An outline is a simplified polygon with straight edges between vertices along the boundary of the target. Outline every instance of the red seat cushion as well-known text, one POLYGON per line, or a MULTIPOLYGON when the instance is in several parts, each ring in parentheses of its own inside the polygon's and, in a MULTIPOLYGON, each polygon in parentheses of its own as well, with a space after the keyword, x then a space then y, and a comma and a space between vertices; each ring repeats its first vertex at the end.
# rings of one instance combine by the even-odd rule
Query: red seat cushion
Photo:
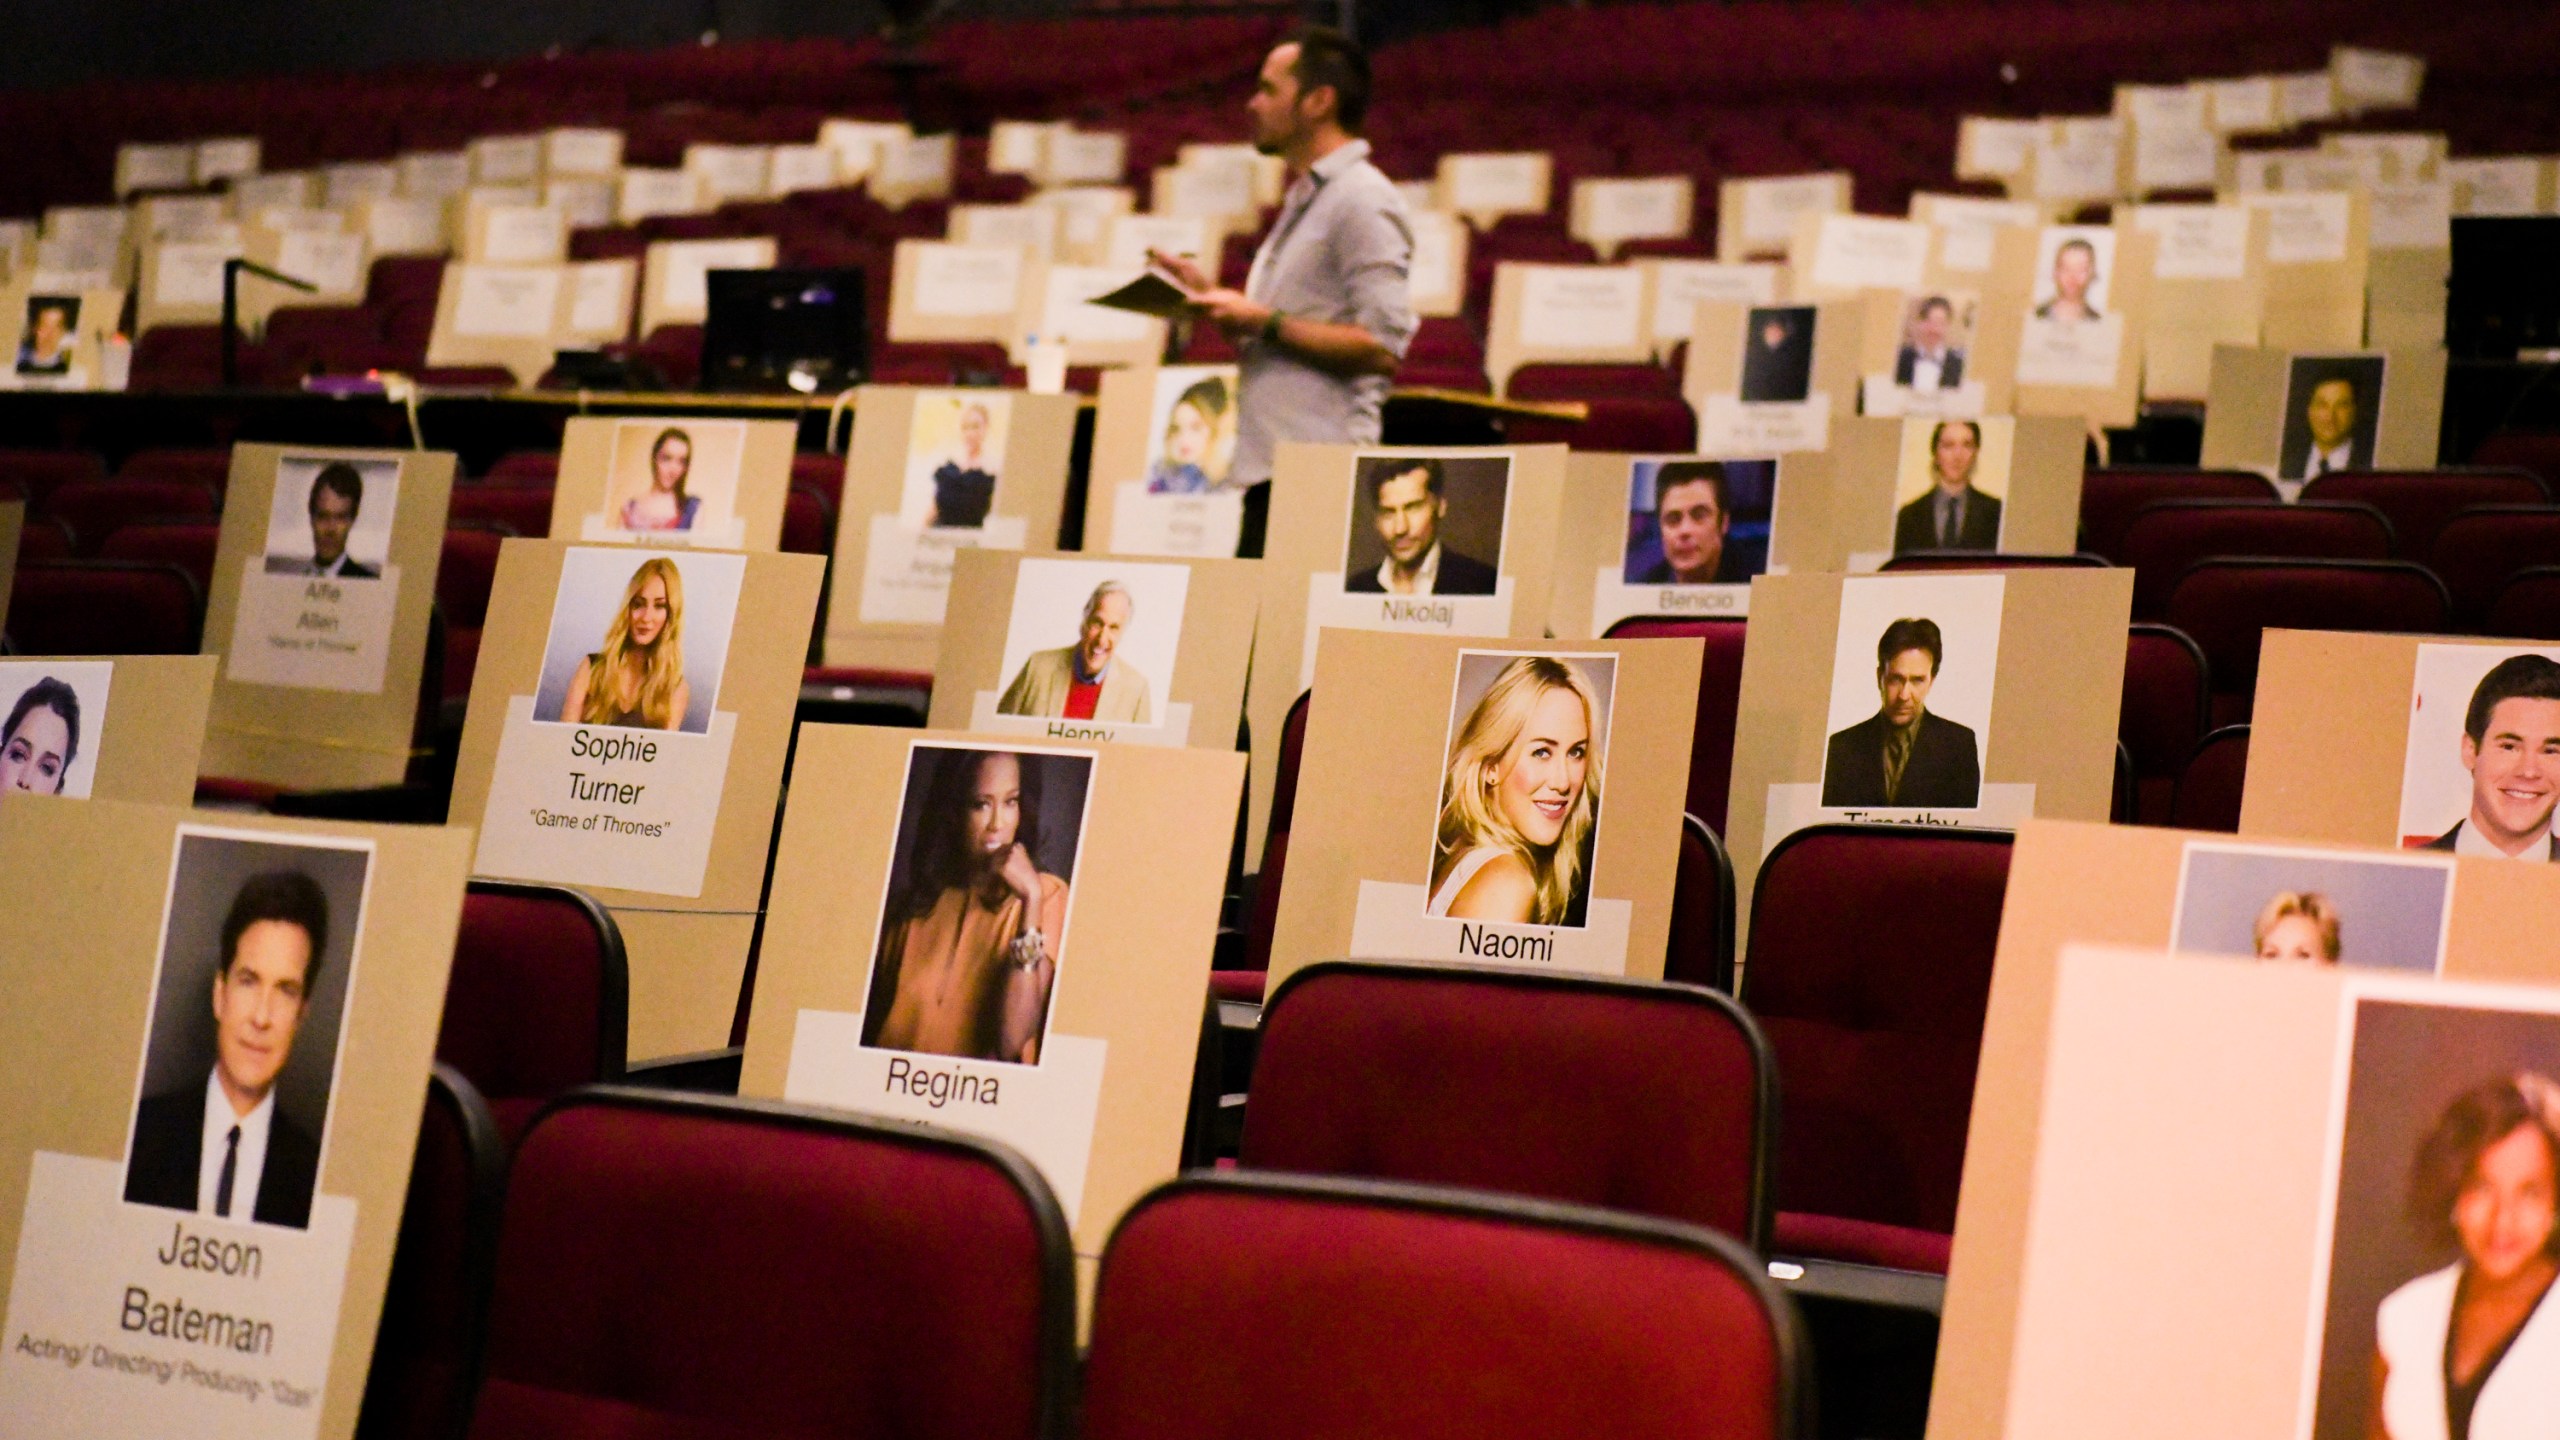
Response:
POLYGON ((1775 1218, 1773 1254, 1818 1258, 1944 1275, 1948 1272, 1952 1235, 1832 1216, 1781 1211, 1775 1218))

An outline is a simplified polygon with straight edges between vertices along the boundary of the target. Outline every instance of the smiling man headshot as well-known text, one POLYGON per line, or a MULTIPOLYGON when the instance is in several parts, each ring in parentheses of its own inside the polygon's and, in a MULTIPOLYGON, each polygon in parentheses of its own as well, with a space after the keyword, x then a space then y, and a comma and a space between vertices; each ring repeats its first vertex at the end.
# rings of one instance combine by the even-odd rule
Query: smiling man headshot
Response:
POLYGON ((2560 796, 2560 664, 2538 654, 2511 656, 2491 669, 2475 690, 2466 711, 2459 759, 2471 776, 2470 808, 2462 821, 2421 848, 2489 858, 2560 860, 2560 840, 2551 835, 2555 798, 2560 796))
POLYGON ((251 877, 237 892, 220 929, 220 953, 211 992, 217 1058, 209 1076, 145 1098, 137 1109, 125 1194, 126 1201, 298 1229, 308 1227, 320 1145, 279 1111, 275 1092, 310 1006, 310 992, 328 936, 328 899, 317 881, 298 871, 274 871, 251 877))
POLYGON ((1944 658, 1940 626, 1925 617, 1892 621, 1879 639, 1877 681, 1881 701, 1877 714, 1829 737, 1820 803, 1826 807, 1917 807, 1974 808, 1980 803, 1980 773, 1976 734, 1971 728, 1928 711, 1927 702, 1944 658))
POLYGON ((1077 644, 1032 653, 998 701, 999 714, 1151 724, 1151 688, 1147 678, 1117 654, 1121 638, 1134 617, 1134 597, 1119 580, 1105 580, 1090 594, 1083 611, 1077 644))
POLYGON ((349 579, 379 579, 379 568, 358 562, 347 555, 347 546, 363 502, 364 478, 354 465, 335 460, 319 468, 308 495, 308 511, 313 550, 308 560, 297 556, 268 556, 264 569, 270 574, 349 579))
POLYGON ((1370 470, 1368 487, 1373 510, 1372 520, 1387 556, 1375 569, 1351 573, 1346 584, 1347 592, 1407 595, 1495 595, 1498 577, 1493 566, 1449 548, 1441 540, 1441 528, 1447 514, 1446 479, 1442 463, 1434 459, 1383 462, 1370 470))

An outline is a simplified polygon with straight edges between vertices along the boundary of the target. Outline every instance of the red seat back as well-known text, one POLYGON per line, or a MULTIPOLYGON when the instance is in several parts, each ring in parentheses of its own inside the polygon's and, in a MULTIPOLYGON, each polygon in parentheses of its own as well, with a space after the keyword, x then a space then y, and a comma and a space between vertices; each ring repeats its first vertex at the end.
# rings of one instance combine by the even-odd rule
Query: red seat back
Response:
POLYGON ((29 515, 24 518, 19 539, 18 557, 21 561, 39 559, 67 559, 73 557, 75 541, 68 526, 48 515, 29 515))
POLYGON ((482 1385, 469 1434, 472 1440, 553 1440, 561 1435, 679 1437, 894 1435, 906 1440, 1022 1440, 1063 1433, 1073 1360, 1074 1264, 1064 1221, 1045 1184, 1013 1152, 925 1127, 795 1107, 617 1088, 586 1090, 545 1112, 520 1141, 509 1178, 482 1385))
POLYGON ((6 629, 20 654, 42 655, 196 654, 203 616, 202 592, 188 572, 168 564, 98 560, 22 561, 15 573, 6 629))
POLYGON ((102 457, 90 450, 0 448, 0 480, 14 487, 18 495, 29 501, 30 513, 41 513, 47 496, 61 485, 105 478, 106 470, 102 457))
POLYGON ((210 593, 220 534, 219 522, 208 520, 148 521, 122 524, 108 534, 98 552, 104 559, 149 562, 173 565, 186 571, 204 594, 210 593))
POLYGON ((2490 604, 2510 577, 2527 568, 2560 562, 2560 505, 2502 505, 2470 508, 2444 522, 2427 554, 2426 563, 2445 583, 2453 602, 2455 623, 2467 629, 2483 628, 2490 604))
POLYGON ((1697 816, 1684 814, 1674 882, 1672 917, 1663 978, 1728 993, 1733 989, 1736 883, 1730 859, 1716 833, 1697 816))
POLYGON ((1609 638, 1699 637, 1705 642, 1692 742, 1685 811, 1699 817, 1720 835, 1725 827, 1730 787, 1732 756, 1747 627, 1745 622, 1733 620, 1660 619, 1641 617, 1619 621, 1608 629, 1609 638))
POLYGON ((1199 1175, 1156 1190, 1121 1220, 1102 1261, 1094 1303, 1081 1432, 1085 1440, 1192 1440, 1206 1436, 1393 1436, 1408 1440, 1495 1440, 1604 1435, 1614 1440, 1774 1440, 1798 1432, 1805 1388, 1794 1312, 1747 1252, 1708 1231, 1576 1206, 1537 1206, 1473 1192, 1296 1177, 1199 1175))
POLYGON ((2210 723, 2210 680, 2205 655, 2193 639, 2171 626, 2136 621, 2129 630, 2118 734, 2129 756, 2137 791, 2134 801, 2136 819, 2145 823, 2163 822, 2170 790, 2210 723))
POLYGON ((1785 1116, 1776 1173, 1782 1247, 1788 1211, 1942 1234, 1951 1232, 2012 842, 2005 831, 1915 831, 1899 827, 1823 825, 1796 831, 1771 850, 1755 879, 1742 998, 1767 1034, 1778 1059, 1785 1116))
POLYGON ((2141 508, 2157 500, 2178 499, 2274 500, 2280 497, 2272 482, 2260 475, 2245 471, 2168 468, 2091 469, 2084 474, 2080 500, 2081 548, 2123 564, 2122 539, 2127 528, 2141 508))
POLYGON ((1565 444, 1577 449, 1644 454, 1674 454, 1690 452, 1695 446, 1695 419, 1687 403, 1676 397, 1603 396, 1581 399, 1587 416, 1579 421, 1528 415, 1510 417, 1505 423, 1505 439, 1512 444, 1565 444))
POLYGON ((1775 1127, 1777 1091, 1768 1048, 1750 1018, 1725 996, 1701 988, 1548 973, 1347 962, 1315 965, 1294 973, 1265 1003, 1239 1161, 1257 1169, 1465 1186, 1628 1211, 1707 1226, 1759 1248, 1767 1228, 1767 1155, 1775 1127))
POLYGON ((2301 492, 2303 501, 2349 501, 2371 505, 2389 518, 2396 534, 2400 558, 2425 559, 2446 523, 2463 510, 2483 504, 2538 505, 2551 501, 2550 490, 2539 477, 2522 469, 2446 469, 2442 470, 2337 472, 2312 479, 2301 492))
POLYGON ((2549 485, 2560 487, 2560 431, 2502 431, 2484 438, 2473 451, 2470 461, 2474 466, 2518 468, 2532 472, 2549 485))
POLYGON ((2533 566, 2514 573, 2501 585, 2489 606, 2481 628, 2488 635, 2524 639, 2560 639, 2560 566, 2533 566))
POLYGON ((2265 628, 2389 632, 2441 633, 2451 608, 2442 583, 2422 567, 2399 561, 2309 561, 2214 559, 2201 562, 2180 581, 2168 601, 2166 620, 2195 639, 2206 654, 2220 721, 2244 720, 2255 689, 2260 642, 2265 628))
POLYGON ((2132 520, 2122 540, 2122 559, 2137 571, 2132 610, 2137 618, 2159 619, 2176 584, 2197 561, 2214 557, 2294 557, 2316 559, 2379 560, 2391 558, 2395 541, 2387 519, 2369 505, 2343 504, 2174 500, 2148 504, 2132 520))
POLYGON ((1510 377, 1504 392, 1509 398, 1528 400, 1582 400, 1606 398, 1679 399, 1680 377, 1665 367, 1649 364, 1582 364, 1536 363, 1520 366, 1510 377))
POLYGON ((174 480, 199 482, 220 491, 227 485, 232 457, 227 448, 162 447, 138 450, 127 457, 114 473, 117 480, 174 480))
POLYGON ((1881 568, 1886 571, 1925 571, 2009 569, 2104 568, 2109 564, 2104 558, 2089 552, 2058 554, 2022 554, 2009 552, 1949 550, 1902 551, 1888 559, 1881 568))
POLYGON ((68 485, 52 492, 47 511, 71 529, 77 554, 96 554, 110 534, 129 523, 147 520, 215 516, 220 508, 215 488, 201 480, 168 478, 126 479, 119 478, 68 485))
POLYGON ((507 1142, 478 1092, 457 1072, 439 1064, 433 1069, 357 1429, 368 1440, 447 1440, 458 1432, 474 1386, 504 1187, 507 1142))
POLYGON ((449 513, 452 522, 491 523, 505 526, 511 533, 528 538, 545 538, 548 532, 555 493, 549 488, 532 488, 485 482, 454 486, 449 513))
POLYGON ((816 490, 794 484, 787 493, 779 548, 784 552, 826 556, 832 553, 834 521, 832 508, 824 495, 816 490))
POLYGON ((621 1079, 624 1070, 628 998, 627 962, 618 926, 609 913, 585 894, 565 887, 474 880, 467 893, 438 1035, 437 1058, 473 1081, 511 1139, 543 1104, 578 1085, 621 1079))
POLYGON ((2250 726, 2242 722, 2217 729, 2200 741, 2177 782, 2168 823, 2175 828, 2237 833, 2244 789, 2250 726))

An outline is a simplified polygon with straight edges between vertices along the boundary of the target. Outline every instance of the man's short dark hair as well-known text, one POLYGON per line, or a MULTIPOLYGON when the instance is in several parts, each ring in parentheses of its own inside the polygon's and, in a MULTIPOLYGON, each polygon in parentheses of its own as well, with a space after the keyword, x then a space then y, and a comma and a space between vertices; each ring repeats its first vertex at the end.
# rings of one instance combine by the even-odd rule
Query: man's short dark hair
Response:
POLYGON ((1978 422, 1968 419, 1951 419, 1938 421, 1932 428, 1929 445, 1932 456, 1945 432, 1952 427, 1961 426, 1971 431, 1973 440, 1978 449, 1981 443, 1981 431, 1978 422))
POLYGON ((1666 506, 1668 493, 1676 487, 1703 482, 1712 486, 1719 514, 1729 514, 1728 483, 1722 464, 1712 461, 1676 461, 1664 463, 1656 472, 1654 511, 1657 522, 1666 506))
POLYGON ((324 489, 349 502, 352 512, 361 508, 363 489, 362 475, 353 464, 342 461, 333 461, 324 465, 316 475, 309 499, 309 508, 316 514, 320 494, 324 489))
POLYGON ((2465 733, 2476 748, 2484 739, 2494 708, 2504 700, 2519 699, 2560 701, 2560 663, 2538 654, 2521 654, 2507 658, 2489 670, 2475 690, 2465 715, 2465 733))
POLYGON ((222 924, 219 974, 227 975, 236 957, 236 948, 243 933, 254 924, 271 921, 292 924, 304 930, 310 944, 310 957, 303 980, 307 997, 321 965, 329 928, 327 897, 317 881, 301 871, 270 871, 252 877, 239 889, 222 924))
POLYGON ((1442 462, 1433 457, 1409 460, 1389 459, 1375 462, 1368 483, 1374 504, 1385 484, 1394 479, 1418 472, 1423 475, 1428 492, 1435 497, 1443 496, 1445 489, 1445 475, 1442 462))
POLYGON ((1346 33, 1328 26, 1308 26, 1297 31, 1282 43, 1298 46, 1298 54, 1291 71, 1297 80, 1301 97, 1320 87, 1331 87, 1336 95, 1335 119, 1344 131, 1357 135, 1363 127, 1371 93, 1371 65, 1366 51, 1346 33))
POLYGON ((1931 295, 1923 300, 1915 313, 1919 318, 1924 318, 1933 310, 1945 311, 1952 320, 1953 310, 1951 299, 1943 295, 1931 295))
POLYGON ((1930 674, 1934 678, 1942 663, 1942 639, 1940 630, 1933 620, 1925 618, 1903 618, 1892 622, 1883 632, 1878 645, 1878 670, 1889 667, 1894 657, 1906 651, 1921 650, 1929 656, 1931 664, 1930 674))
POLYGON ((2097 258, 2095 246, 2091 240, 2082 237, 2074 236, 2064 241, 2055 251, 2055 258, 2058 263, 2061 256, 2076 249, 2085 253, 2090 257, 2093 269, 2097 258))

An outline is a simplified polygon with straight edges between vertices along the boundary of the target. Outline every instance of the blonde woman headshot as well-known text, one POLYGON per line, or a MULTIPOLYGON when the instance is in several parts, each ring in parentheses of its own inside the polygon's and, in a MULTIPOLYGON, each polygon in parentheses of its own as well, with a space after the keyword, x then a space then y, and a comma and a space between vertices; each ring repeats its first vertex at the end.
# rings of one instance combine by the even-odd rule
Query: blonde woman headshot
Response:
POLYGON ((668 427, 657 436, 650 449, 649 489, 625 501, 619 517, 623 529, 633 531, 671 531, 692 529, 703 502, 687 490, 694 445, 691 436, 682 428, 668 427))
POLYGON ((2382 1300, 2377 1310, 2376 1402, 2366 1432, 2376 1440, 2509 1440, 2549 1435, 2560 1408, 2560 1318, 2546 1303, 2560 1260, 2560 1083, 2527 1071, 2482 1083, 2451 1101, 2419 1146, 2409 1173, 2406 1219, 2450 1264, 2406 1282, 2382 1300))
POLYGON ((2342 956, 2340 919, 2335 908, 2323 893, 2287 891, 2274 895, 2252 923, 2252 946, 2257 960, 2336 965, 2342 956))
POLYGON ((664 730, 680 728, 690 702, 682 652, 683 584, 675 564, 664 556, 647 559, 635 570, 599 651, 589 654, 580 664, 568 688, 561 715, 569 723, 664 730))
POLYGON ((1230 408, 1228 385, 1224 378, 1211 375, 1192 384, 1178 397, 1169 414, 1162 455, 1149 472, 1147 486, 1150 494, 1200 494, 1224 484, 1227 466, 1222 451, 1232 443, 1226 432, 1230 408))
POLYGON ((1428 915, 1535 925, 1579 925, 1586 896, 1590 847, 1600 802, 1601 764, 1594 737, 1601 706, 1590 681, 1579 668, 1557 658, 1527 655, 1506 664, 1463 720, 1449 756, 1437 823, 1428 915))

